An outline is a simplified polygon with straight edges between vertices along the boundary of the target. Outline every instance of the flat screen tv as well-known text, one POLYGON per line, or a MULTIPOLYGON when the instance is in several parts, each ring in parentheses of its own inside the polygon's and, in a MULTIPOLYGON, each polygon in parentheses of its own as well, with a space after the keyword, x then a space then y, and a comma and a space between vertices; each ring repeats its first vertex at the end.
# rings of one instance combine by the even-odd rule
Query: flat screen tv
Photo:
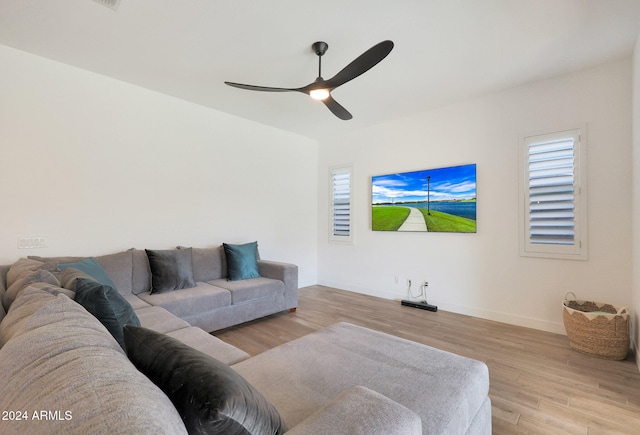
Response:
POLYGON ((371 183, 372 201, 372 231, 448 232, 467 233, 476 233, 476 164, 466 165, 374 176, 371 183))

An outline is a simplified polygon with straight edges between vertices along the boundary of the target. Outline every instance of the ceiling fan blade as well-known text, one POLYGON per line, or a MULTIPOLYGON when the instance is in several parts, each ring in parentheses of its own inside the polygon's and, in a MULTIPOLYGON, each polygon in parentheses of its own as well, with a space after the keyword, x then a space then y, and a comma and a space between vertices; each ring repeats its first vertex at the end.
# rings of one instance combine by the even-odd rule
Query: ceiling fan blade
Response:
POLYGON ((377 44, 366 51, 345 67, 333 77, 325 82, 330 89, 333 89, 357 77, 370 69, 385 58, 390 53, 394 46, 394 42, 387 40, 377 44))
POLYGON ((237 83, 229 82, 225 81, 225 84, 234 87, 247 90, 259 91, 272 92, 285 92, 296 91, 300 92, 300 89, 290 88, 267 87, 251 85, 237 83))
POLYGON ((330 95, 325 99, 321 101, 328 107, 331 112, 339 118, 343 120, 348 120, 352 119, 352 115, 330 95))

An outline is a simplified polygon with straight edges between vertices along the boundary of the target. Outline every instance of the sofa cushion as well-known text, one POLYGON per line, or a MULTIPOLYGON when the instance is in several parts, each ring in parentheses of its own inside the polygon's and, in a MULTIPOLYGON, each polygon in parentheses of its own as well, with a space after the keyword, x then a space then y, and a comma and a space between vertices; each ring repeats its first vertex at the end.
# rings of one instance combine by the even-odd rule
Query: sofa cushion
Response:
MULTIPOLYGON (((132 292, 132 255, 133 249, 122 252, 92 257, 102 268, 115 285, 116 289, 123 294, 128 294, 132 292)), ((47 263, 55 263, 57 267, 60 264, 77 263, 90 257, 68 256, 51 257, 33 256, 27 258, 47 263)))
POLYGON ((94 257, 113 282, 117 291, 124 295, 132 293, 132 277, 133 273, 132 256, 133 249, 129 249, 129 250, 111 254, 94 257))
POLYGON ((202 313, 226 306, 231 305, 231 296, 229 291, 206 283, 198 283, 195 287, 166 293, 156 293, 152 294, 146 293, 139 294, 138 297, 149 304, 155 306, 163 307, 174 315, 181 317, 185 317, 195 313, 202 313))
POLYGON ((149 292, 151 288, 151 272, 148 258, 145 250, 133 249, 132 252, 133 262, 132 266, 133 270, 132 289, 132 293, 137 295, 142 293, 149 292))
POLYGON ((369 388, 407 407, 421 417, 424 434, 466 433, 472 419, 480 410, 488 396, 489 378, 487 366, 483 362, 467 358, 404 339, 346 323, 337 323, 332 326, 271 349, 233 366, 244 377, 250 382, 277 408, 289 425, 295 426, 346 389, 359 385, 369 388))
POLYGON ((284 293, 284 285, 282 281, 262 277, 243 280, 231 281, 221 279, 207 282, 209 284, 229 290, 231 297, 231 303, 236 304, 272 295, 284 293))
POLYGON ((71 291, 75 293, 76 285, 78 278, 83 278, 95 281, 95 278, 88 274, 78 269, 71 267, 66 267, 59 276, 59 280, 62 287, 71 291))
POLYGON ((56 277, 49 271, 41 269, 39 269, 29 272, 26 270, 16 278, 12 284, 7 289, 4 294, 2 301, 4 308, 8 311, 11 305, 23 289, 29 285, 38 282, 43 282, 51 285, 58 286, 60 284, 56 277))
POLYGON ((227 365, 168 336, 140 327, 125 326, 124 333, 129 357, 136 367, 164 391, 171 400, 182 417, 188 431, 192 433, 217 433, 245 435, 250 434, 283 434, 286 430, 284 422, 274 407, 244 379, 227 365))
POLYGON ((44 262, 27 258, 21 258, 12 264, 7 272, 6 279, 6 288, 8 289, 15 281, 21 277, 26 275, 34 271, 42 268, 44 262))
POLYGON ((158 306, 149 306, 135 310, 136 314, 140 320, 141 326, 162 333, 164 333, 191 326, 186 321, 172 314, 163 308, 158 306))
POLYGON ((200 328, 191 326, 166 333, 167 335, 176 339, 183 343, 188 345, 228 365, 242 361, 249 358, 249 354, 233 346, 206 332, 200 328))
POLYGON ((195 286, 195 282, 193 277, 192 256, 192 250, 190 249, 160 250, 145 250, 148 258, 152 276, 152 284, 151 293, 163 293, 187 288, 191 288, 195 286))
POLYGON ((192 249, 192 255, 193 273, 195 281, 204 282, 225 277, 226 263, 222 246, 211 248, 190 248, 179 246, 176 249, 192 249))
POLYGON ((227 264, 227 274, 228 280, 232 281, 259 277, 257 261, 257 242, 252 242, 246 244, 238 245, 223 243, 224 250, 227 264))
POLYGON ((141 308, 148 307, 151 305, 140 299, 137 295, 131 294, 127 294, 129 295, 123 295, 123 296, 128 303, 132 306, 134 310, 141 308))
POLYGON ((93 258, 88 258, 78 262, 70 263, 61 263, 57 266, 62 272, 66 268, 73 268, 81 271, 92 277, 96 281, 104 285, 107 285, 115 289, 116 285, 97 261, 93 258))
POLYGON ((124 349, 124 342, 122 329, 126 324, 140 326, 140 322, 136 314, 130 304, 112 287, 108 285, 104 285, 98 282, 84 278, 78 278, 76 284, 76 295, 75 300, 100 321, 124 349))
POLYGON ((53 293, 47 292, 33 284, 26 287, 20 294, 13 303, 10 310, 3 321, 0 325, 0 347, 7 343, 15 334, 24 329, 23 323, 29 321, 30 316, 57 297, 53 293))
POLYGON ((286 435, 314 435, 328 432, 326 428, 331 428, 331 435, 368 435, 373 434, 396 435, 422 435, 422 424, 419 416, 404 406, 376 392, 361 386, 356 386, 344 392, 289 431, 286 435))
MULTIPOLYGON (((28 410, 29 420, 0 422, 1 432, 9 434, 94 433, 166 433, 187 434, 181 418, 167 397, 151 382, 131 365, 119 345, 100 323, 79 305, 63 295, 53 296, 41 291, 39 295, 31 293, 33 297, 45 302, 22 323, 21 327, 0 350, 0 410, 28 410), (32 412, 49 410, 60 413, 47 421, 32 419, 32 412)), ((0 333, 6 325, 0 324, 0 333)))

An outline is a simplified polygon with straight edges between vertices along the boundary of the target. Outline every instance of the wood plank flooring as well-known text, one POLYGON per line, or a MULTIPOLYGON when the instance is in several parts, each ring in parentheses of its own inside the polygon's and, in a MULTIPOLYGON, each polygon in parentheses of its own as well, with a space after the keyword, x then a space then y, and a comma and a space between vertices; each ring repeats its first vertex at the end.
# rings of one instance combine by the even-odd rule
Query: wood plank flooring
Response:
POLYGON ((570 349, 565 336, 442 311, 435 313, 403 306, 397 302, 321 286, 310 286, 300 290, 298 310, 294 313, 285 312, 214 333, 217 337, 254 355, 340 321, 345 321, 423 343, 438 348, 483 361, 488 365, 490 372, 493 434, 533 433, 541 434, 640 434, 640 374, 631 355, 625 361, 610 361, 587 356, 570 349))

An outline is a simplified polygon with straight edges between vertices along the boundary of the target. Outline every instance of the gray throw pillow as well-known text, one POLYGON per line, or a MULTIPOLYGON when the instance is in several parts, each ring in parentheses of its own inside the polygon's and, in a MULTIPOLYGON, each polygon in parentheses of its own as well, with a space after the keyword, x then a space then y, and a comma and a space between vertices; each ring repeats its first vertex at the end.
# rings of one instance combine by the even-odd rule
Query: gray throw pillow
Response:
POLYGON ((75 301, 81 305, 103 324, 125 351, 125 344, 123 334, 123 327, 126 325, 140 326, 140 321, 132 307, 116 289, 93 280, 84 278, 77 278, 75 288, 75 301))
POLYGON ((160 293, 195 287, 196 285, 193 275, 192 256, 192 248, 185 249, 165 250, 153 250, 145 249, 148 258, 152 276, 152 285, 151 294, 160 293))
POLYGON ((277 435, 286 432, 286 426, 280 415, 274 407, 238 373, 227 365, 169 336, 141 327, 125 326, 124 337, 129 358, 137 368, 167 394, 180 414, 190 434, 200 434, 217 433, 229 435, 277 435))

